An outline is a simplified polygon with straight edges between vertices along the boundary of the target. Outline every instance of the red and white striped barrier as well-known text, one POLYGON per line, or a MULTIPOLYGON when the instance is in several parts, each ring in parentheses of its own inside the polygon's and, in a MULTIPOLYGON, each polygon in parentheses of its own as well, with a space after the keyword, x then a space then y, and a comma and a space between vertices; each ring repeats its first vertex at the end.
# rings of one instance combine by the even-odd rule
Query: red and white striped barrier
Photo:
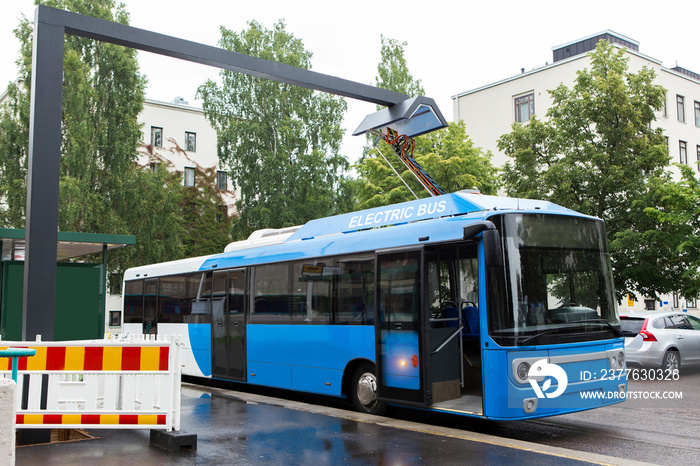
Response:
MULTIPOLYGON (((10 347, 36 349, 36 355, 30 358, 20 358, 18 364, 19 374, 16 395, 16 428, 126 428, 180 430, 180 383, 181 373, 179 345, 175 339, 160 341, 133 337, 127 340, 115 339, 57 342, 0 342, 0 350, 10 347)), ((0 362, 0 376, 8 377, 12 369, 12 360, 4 357, 0 362)))

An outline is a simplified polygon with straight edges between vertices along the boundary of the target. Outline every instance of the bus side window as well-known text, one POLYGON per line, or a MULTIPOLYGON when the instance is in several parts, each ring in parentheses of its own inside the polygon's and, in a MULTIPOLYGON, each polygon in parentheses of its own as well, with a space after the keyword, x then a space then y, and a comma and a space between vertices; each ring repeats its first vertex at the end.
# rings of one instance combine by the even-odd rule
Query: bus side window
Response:
POLYGON ((144 328, 143 330, 145 334, 156 334, 156 315, 158 296, 158 278, 153 279, 146 279, 144 289, 144 328))
POLYGON ((158 323, 183 323, 187 312, 187 308, 185 304, 187 283, 185 274, 172 276, 160 277, 159 282, 158 319, 158 323))
POLYGON ((143 323, 143 280, 125 281, 124 300, 124 323, 143 323))
POLYGON ((211 283, 211 272, 206 273, 196 273, 191 275, 188 279, 186 305, 189 309, 190 314, 185 321, 188 323, 210 323, 211 319, 210 313, 211 283))
POLYGON ((290 323, 292 315, 290 285, 291 263, 281 263, 257 266, 253 270, 254 278, 253 301, 253 307, 251 315, 251 321, 260 322, 290 323))
POLYGON ((374 274, 374 258, 356 257, 349 257, 337 262, 342 265, 342 273, 338 278, 338 290, 336 303, 334 307, 336 314, 334 323, 356 325, 373 324, 374 274))

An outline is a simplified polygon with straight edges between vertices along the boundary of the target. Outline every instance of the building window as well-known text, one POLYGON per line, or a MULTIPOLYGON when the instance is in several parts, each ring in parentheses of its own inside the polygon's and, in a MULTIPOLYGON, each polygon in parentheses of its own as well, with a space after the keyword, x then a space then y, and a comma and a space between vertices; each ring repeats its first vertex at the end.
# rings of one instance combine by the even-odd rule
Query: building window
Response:
POLYGON ((679 302, 679 296, 677 293, 673 293, 673 307, 677 309, 680 307, 679 302))
POLYGON ((149 167, 149 168, 152 173, 156 173, 160 164, 156 162, 150 162, 149 167))
POLYGON ((534 109, 534 92, 526 95, 514 98, 515 108, 515 120, 518 122, 528 122, 535 112, 534 109))
POLYGON ((109 311, 109 326, 112 327, 117 327, 121 326, 121 311, 109 311))
POLYGON ((681 122, 685 122, 684 98, 683 96, 677 95, 677 113, 678 121, 681 122))
POLYGON ((191 167, 185 167, 184 172, 184 186, 195 186, 195 168, 191 167))
POLYGON ((217 171, 217 188, 220 190, 227 190, 227 172, 223 171, 217 171))
POLYGON ((195 152, 196 150, 196 133, 192 132, 185 132, 185 141, 186 145, 185 149, 188 151, 195 152))
POLYGON ((163 129, 160 127, 151 127, 151 145, 155 147, 162 147, 162 141, 163 129))
POLYGON ((700 145, 698 145, 696 146, 697 156, 697 162, 699 163, 698 168, 700 171, 700 145))
POLYGON ((228 207, 225 205, 218 205, 217 208, 216 220, 217 222, 221 222, 227 219, 228 215, 228 207))
POLYGON ((687 143, 684 141, 679 141, 679 145, 680 163, 684 165, 688 163, 687 152, 687 143))
POLYGON ((694 105, 695 125, 700 128, 700 102, 696 101, 695 100, 694 105))
POLYGON ((687 299, 686 302, 686 307, 689 308, 693 309, 697 308, 697 306, 696 299, 687 299))

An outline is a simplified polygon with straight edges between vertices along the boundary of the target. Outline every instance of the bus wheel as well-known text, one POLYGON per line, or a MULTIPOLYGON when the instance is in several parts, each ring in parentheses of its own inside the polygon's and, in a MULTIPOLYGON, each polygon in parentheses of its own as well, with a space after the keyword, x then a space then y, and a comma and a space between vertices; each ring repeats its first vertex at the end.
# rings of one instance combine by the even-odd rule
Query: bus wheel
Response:
POLYGON ((357 411, 366 413, 379 415, 383 414, 386 408, 386 404, 377 400, 377 379, 373 367, 368 364, 363 364, 356 369, 353 375, 350 390, 350 396, 354 407, 357 411))

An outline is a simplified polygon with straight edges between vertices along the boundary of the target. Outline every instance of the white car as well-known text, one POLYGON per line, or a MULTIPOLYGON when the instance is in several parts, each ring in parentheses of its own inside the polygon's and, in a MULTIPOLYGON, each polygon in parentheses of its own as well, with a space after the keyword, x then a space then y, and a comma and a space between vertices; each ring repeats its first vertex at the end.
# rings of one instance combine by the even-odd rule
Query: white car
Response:
POLYGON ((700 365, 700 318, 681 312, 647 311, 639 311, 624 314, 620 316, 621 326, 625 340, 625 350, 626 360, 628 364, 659 368, 670 371, 677 370, 683 366, 700 365))

